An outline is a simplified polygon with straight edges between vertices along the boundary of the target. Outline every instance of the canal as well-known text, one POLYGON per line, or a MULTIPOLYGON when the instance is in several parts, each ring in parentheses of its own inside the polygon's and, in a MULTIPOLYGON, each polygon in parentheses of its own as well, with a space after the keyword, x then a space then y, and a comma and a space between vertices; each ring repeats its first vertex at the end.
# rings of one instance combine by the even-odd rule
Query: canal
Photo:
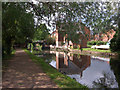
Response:
POLYGON ((117 88, 119 87, 120 79, 120 68, 119 70, 120 65, 120 61, 117 57, 117 59, 113 58, 107 58, 84 55, 69 53, 60 52, 54 51, 47 51, 42 53, 36 54, 36 55, 41 58, 44 58, 45 62, 49 64, 54 68, 55 68, 60 72, 74 79, 78 82, 83 85, 85 85, 90 88, 117 88))

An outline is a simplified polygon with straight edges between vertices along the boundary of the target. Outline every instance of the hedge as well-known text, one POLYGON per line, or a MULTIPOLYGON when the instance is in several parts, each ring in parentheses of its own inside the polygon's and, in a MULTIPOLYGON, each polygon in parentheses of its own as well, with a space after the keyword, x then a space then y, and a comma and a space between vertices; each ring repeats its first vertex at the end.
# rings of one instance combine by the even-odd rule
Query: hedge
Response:
POLYGON ((104 45, 108 42, 98 41, 88 41, 87 44, 90 45, 104 45))

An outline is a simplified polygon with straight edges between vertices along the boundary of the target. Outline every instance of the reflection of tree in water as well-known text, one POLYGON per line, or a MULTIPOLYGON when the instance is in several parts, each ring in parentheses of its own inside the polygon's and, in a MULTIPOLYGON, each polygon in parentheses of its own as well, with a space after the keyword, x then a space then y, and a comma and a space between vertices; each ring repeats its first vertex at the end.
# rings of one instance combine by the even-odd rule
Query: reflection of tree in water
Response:
POLYGON ((56 60, 56 56, 53 54, 49 54, 44 57, 45 61, 45 62, 49 63, 53 60, 56 60))
POLYGON ((116 78, 116 80, 118 83, 119 89, 120 87, 120 54, 119 57, 115 59, 116 58, 113 59, 112 57, 110 61, 111 68, 113 71, 116 78))
POLYGON ((103 72, 103 76, 105 77, 102 77, 94 81, 93 82, 93 88, 112 88, 112 86, 114 86, 116 82, 113 76, 109 73, 107 73, 103 72))

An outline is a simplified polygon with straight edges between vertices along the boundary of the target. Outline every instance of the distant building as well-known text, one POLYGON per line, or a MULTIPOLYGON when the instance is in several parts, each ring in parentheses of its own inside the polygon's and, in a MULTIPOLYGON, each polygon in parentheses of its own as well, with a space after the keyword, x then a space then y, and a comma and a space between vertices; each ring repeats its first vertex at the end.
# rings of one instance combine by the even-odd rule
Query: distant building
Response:
POLYGON ((61 34, 62 32, 66 32, 64 31, 59 31, 57 27, 56 30, 57 31, 54 31, 51 35, 51 37, 55 37, 56 39, 56 47, 60 46, 71 47, 77 48, 78 46, 83 48, 84 46, 84 48, 87 47, 87 41, 90 41, 90 31, 85 25, 84 30, 85 35, 84 36, 81 32, 77 33, 80 35, 80 38, 77 39, 80 41, 80 44, 72 43, 72 41, 70 41, 68 42, 66 38, 67 38, 67 34, 65 35, 61 34))
POLYGON ((93 40, 99 41, 103 41, 106 42, 112 39, 116 32, 112 29, 107 32, 105 33, 100 33, 93 36, 93 40))

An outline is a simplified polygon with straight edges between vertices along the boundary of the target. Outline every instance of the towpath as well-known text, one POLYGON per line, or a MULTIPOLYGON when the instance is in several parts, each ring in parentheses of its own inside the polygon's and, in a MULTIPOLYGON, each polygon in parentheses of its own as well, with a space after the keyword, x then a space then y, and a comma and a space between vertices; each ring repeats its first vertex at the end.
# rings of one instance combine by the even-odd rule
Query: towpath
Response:
POLYGON ((58 86, 52 81, 51 80, 43 71, 40 66, 39 66, 31 60, 27 53, 23 50, 21 49, 17 49, 14 57, 10 60, 9 59, 9 64, 7 69, 5 70, 3 75, 2 78, 2 88, 58 88, 58 86))

